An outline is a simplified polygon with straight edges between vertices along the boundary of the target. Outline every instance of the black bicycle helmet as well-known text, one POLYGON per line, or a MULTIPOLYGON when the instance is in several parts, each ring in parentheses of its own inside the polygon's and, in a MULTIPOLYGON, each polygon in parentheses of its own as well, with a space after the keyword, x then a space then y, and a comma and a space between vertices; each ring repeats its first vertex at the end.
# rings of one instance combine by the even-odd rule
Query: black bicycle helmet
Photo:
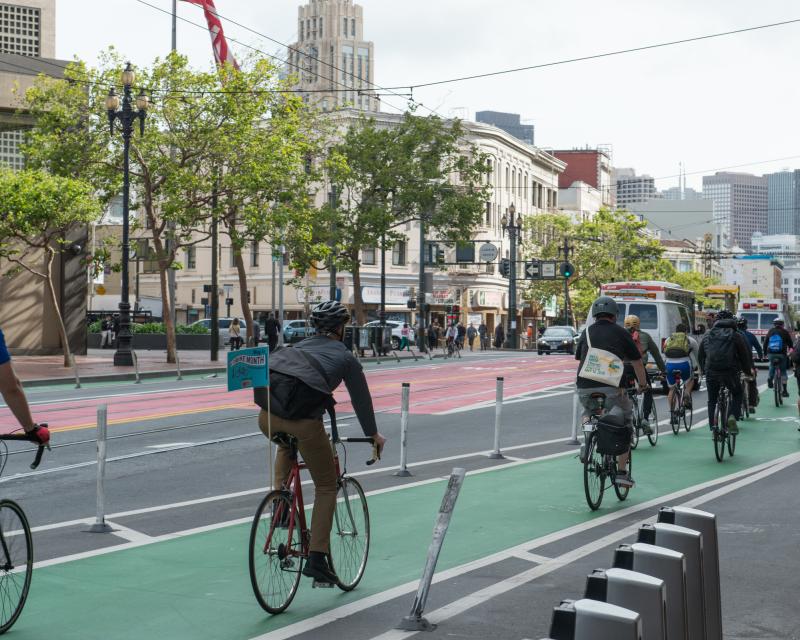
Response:
POLYGON ((619 309, 615 300, 608 296, 601 296, 593 302, 591 309, 591 316, 596 317, 603 314, 615 316, 619 316, 619 309))
POLYGON ((723 309, 718 312, 716 316, 716 320, 734 319, 734 314, 728 310, 727 309, 723 309))
POLYGON ((746 330, 748 326, 748 322, 746 318, 740 317, 738 319, 737 325, 738 329, 742 330, 746 330))
POLYGON ((327 301, 314 306, 311 313, 311 323, 319 333, 323 333, 335 330, 348 322, 350 318, 350 314, 346 308, 341 302, 335 301, 327 301))

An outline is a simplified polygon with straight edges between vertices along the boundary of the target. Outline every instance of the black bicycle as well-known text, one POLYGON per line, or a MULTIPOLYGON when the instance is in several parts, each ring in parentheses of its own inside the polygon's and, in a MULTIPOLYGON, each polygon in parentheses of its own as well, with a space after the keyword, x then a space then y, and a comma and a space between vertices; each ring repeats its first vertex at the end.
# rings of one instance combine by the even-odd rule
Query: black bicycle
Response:
POLYGON ((715 413, 716 423, 712 428, 712 433, 715 455, 718 462, 722 462, 726 447, 730 457, 734 456, 736 445, 736 434, 730 433, 727 425, 730 414, 731 396, 731 391, 725 384, 720 391, 715 413))
POLYGON ((674 435, 678 435, 681 423, 682 423, 686 432, 691 430, 693 418, 693 409, 691 403, 691 397, 689 405, 685 402, 686 394, 685 384, 680 371, 676 369, 673 374, 675 379, 675 384, 673 385, 670 406, 670 424, 674 435))
POLYGON ((779 354, 774 354, 770 356, 770 363, 773 368, 773 376, 772 383, 774 394, 775 406, 779 407, 783 405, 783 383, 784 381, 781 366, 785 357, 779 354))
MULTIPOLYGON (((21 506, 11 499, 0 499, 0 635, 10 629, 19 617, 24 607, 30 586, 33 567, 33 540, 28 520, 21 506)), ((36 469, 40 464, 45 448, 49 448, 49 432, 45 432, 47 441, 43 443, 38 439, 25 433, 0 434, 1 449, 0 454, 0 476, 4 470, 8 457, 8 450, 5 441, 20 441, 35 442, 38 446, 31 469, 36 469)), ((46 430, 47 424, 38 425, 46 430)))
MULTIPOLYGON (((633 428, 631 442, 631 448, 636 450, 640 438, 640 434, 644 432, 643 421, 646 417, 643 412, 644 394, 639 394, 635 387, 630 387, 627 391, 633 405, 633 428)), ((651 425, 651 433, 646 435, 651 446, 656 446, 658 439, 658 417, 655 403, 653 400, 652 405, 650 427, 651 425)))
MULTIPOLYGON (((599 441, 598 426, 599 420, 605 411, 605 404, 606 396, 600 393, 596 393, 591 395, 597 406, 583 426, 584 442, 582 449, 583 477, 586 502, 592 511, 596 510, 600 507, 606 487, 606 479, 610 482, 619 500, 624 501, 628 496, 630 487, 617 484, 617 455, 599 452, 602 447, 599 441)), ((632 472, 632 451, 629 451, 628 474, 632 472)))

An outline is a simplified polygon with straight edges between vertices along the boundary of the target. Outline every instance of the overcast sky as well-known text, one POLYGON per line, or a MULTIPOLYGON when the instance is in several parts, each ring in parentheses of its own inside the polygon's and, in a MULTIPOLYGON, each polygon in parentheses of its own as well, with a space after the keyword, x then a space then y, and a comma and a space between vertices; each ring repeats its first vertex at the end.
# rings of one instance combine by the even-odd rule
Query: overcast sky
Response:
MULTIPOLYGON (((800 58, 800 27, 800 23, 723 38, 418 90, 413 97, 442 114, 473 118, 476 110, 488 109, 521 113, 524 120, 535 125, 537 146, 559 148, 604 144, 613 146, 614 164, 657 177, 660 189, 677 183, 678 162, 686 164, 689 185, 700 186, 699 173, 735 165, 749 165, 738 170, 759 173, 800 167, 800 84, 797 80, 797 62, 800 58)), ((376 83, 385 87, 422 83, 495 70, 538 64, 780 21, 800 18, 800 6, 791 0, 615 0, 606 3, 595 0, 401 0, 363 0, 366 38, 375 42, 376 83)), ((66 59, 79 57, 93 63, 99 51, 113 44, 136 64, 147 64, 170 49, 170 17, 135 0, 57 0, 57 56, 66 59)), ((271 54, 286 55, 282 46, 224 20, 225 16, 282 43, 295 42, 298 0, 215 0, 227 35, 271 54)), ((199 68, 213 64, 208 32, 179 20, 178 47, 199 68)), ((204 25, 202 9, 179 1, 179 16, 204 25)), ((172 0, 145 0, 169 12, 172 0)), ((384 101, 402 108, 404 99, 390 96, 384 101)), ((246 52, 243 46, 231 43, 234 51, 246 52)))

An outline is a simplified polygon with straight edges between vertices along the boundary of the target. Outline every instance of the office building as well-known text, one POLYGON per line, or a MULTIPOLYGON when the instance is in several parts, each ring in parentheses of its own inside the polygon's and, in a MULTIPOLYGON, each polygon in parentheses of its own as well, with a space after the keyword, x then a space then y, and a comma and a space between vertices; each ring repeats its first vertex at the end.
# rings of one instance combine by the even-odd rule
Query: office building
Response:
POLYGON ((772 235, 781 234, 800 235, 800 170, 783 171, 766 175, 768 200, 767 209, 767 234, 772 235))
POLYGON ((641 203, 658 198, 658 192, 655 186, 655 179, 647 174, 637 175, 634 169, 628 168, 614 168, 614 186, 616 202, 616 207, 624 209, 630 209, 630 205, 637 203, 641 203))
POLYGON ((732 244, 749 252, 751 248, 751 240, 754 233, 767 231, 767 178, 745 173, 718 172, 711 176, 703 176, 703 197, 713 202, 714 222, 728 231, 732 244))
POLYGON ((676 186, 660 191, 658 197, 667 200, 679 201, 684 200, 702 200, 702 192, 696 190, 690 187, 681 188, 676 186))
POLYGON ((517 114, 492 111, 481 111, 476 113, 476 121, 482 123, 490 124, 503 130, 520 140, 534 146, 534 125, 525 125, 521 123, 521 116, 517 114))
POLYGON ((374 58, 374 43, 364 40, 363 23, 363 8, 349 0, 311 0, 298 9, 298 41, 289 47, 287 66, 288 73, 297 78, 297 86, 306 101, 316 103, 324 112, 344 107, 350 107, 364 111, 380 111, 380 103, 374 84, 375 63, 374 58))
POLYGON ((723 272, 723 282, 728 285, 739 285, 741 297, 774 298, 781 298, 783 291, 783 263, 774 257, 766 255, 741 255, 721 260, 723 272))

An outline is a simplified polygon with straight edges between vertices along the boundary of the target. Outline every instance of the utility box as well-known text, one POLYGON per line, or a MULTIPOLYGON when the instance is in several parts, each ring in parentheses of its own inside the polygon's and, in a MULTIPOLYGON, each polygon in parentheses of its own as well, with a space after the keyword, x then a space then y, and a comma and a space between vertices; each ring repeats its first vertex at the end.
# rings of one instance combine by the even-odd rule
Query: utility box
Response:
POLYGON ((704 584, 704 567, 702 534, 698 531, 675 525, 658 523, 651 525, 643 525, 639 530, 638 541, 648 544, 665 547, 681 553, 685 556, 686 580, 686 598, 687 604, 688 640, 705 640, 705 600, 703 592, 704 584))
POLYGON ((667 548, 641 543, 636 543, 629 545, 621 545, 615 550, 613 567, 626 569, 646 574, 660 579, 664 582, 666 599, 666 627, 668 640, 687 640, 688 636, 685 557, 682 553, 667 548))
POLYGON ((643 640, 667 640, 666 619, 666 593, 665 584, 662 579, 644 573, 618 568, 612 568, 605 570, 595 570, 587 577, 585 597, 591 599, 619 606, 636 612, 641 616, 643 640))
POLYGON ((554 609, 550 632, 550 640, 642 640, 642 628, 640 615, 634 611, 610 604, 589 599, 574 601, 566 600, 554 609))
POLYGON ((719 556, 718 538, 716 516, 708 512, 684 507, 661 508, 658 517, 658 522, 686 527, 701 532, 703 544, 705 609, 706 618, 706 637, 710 640, 722 640, 722 625, 719 556))

